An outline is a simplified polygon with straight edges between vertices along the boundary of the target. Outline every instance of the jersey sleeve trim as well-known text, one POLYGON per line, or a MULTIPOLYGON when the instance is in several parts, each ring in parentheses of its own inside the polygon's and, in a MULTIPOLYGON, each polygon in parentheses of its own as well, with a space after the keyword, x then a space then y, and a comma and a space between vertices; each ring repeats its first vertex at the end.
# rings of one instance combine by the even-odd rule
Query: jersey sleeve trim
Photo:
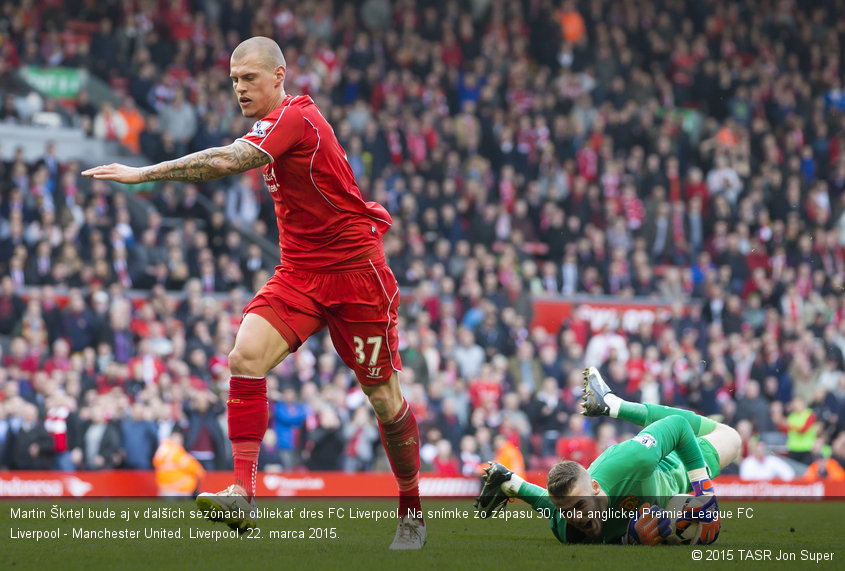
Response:
POLYGON ((259 145, 243 137, 241 137, 235 140, 238 141, 242 141, 247 143, 256 148, 264 153, 269 157, 270 157, 271 161, 275 161, 275 157, 259 145))
POLYGON ((267 119, 277 111, 275 111, 260 121, 272 121, 272 124, 266 134, 267 135, 262 136, 260 142, 251 141, 248 138, 253 131, 235 140, 242 140, 261 150, 271 158, 271 162, 274 162, 276 158, 272 153, 263 148, 264 143, 271 139, 270 137, 277 126, 281 123, 286 111, 290 108, 292 104, 299 96, 292 97, 282 106, 277 118, 274 120, 267 119))
MULTIPOLYGON (((265 141, 269 140, 270 136, 278 125, 281 123, 286 111, 290 108, 291 104, 300 96, 293 96, 282 109, 278 117, 274 122, 270 129, 267 133, 266 137, 262 139, 262 145, 265 141)), ((262 147, 258 144, 259 148, 262 147)))

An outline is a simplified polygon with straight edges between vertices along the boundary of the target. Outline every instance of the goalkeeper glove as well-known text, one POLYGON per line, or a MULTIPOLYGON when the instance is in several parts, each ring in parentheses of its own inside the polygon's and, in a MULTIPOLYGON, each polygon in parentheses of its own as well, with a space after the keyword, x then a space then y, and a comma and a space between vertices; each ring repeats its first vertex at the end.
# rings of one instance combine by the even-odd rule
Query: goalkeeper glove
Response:
POLYGON ((647 502, 639 509, 631 519, 628 526, 628 531, 623 538, 623 544, 629 544, 656 545, 662 542, 671 532, 671 520, 666 512, 657 506, 650 506, 647 502))
POLYGON ((711 495, 715 493, 712 481, 708 478, 704 478, 704 479, 692 481, 691 482, 692 489, 695 496, 707 495, 711 495))
POLYGON ((687 472, 691 485, 694 496, 711 495, 715 493, 712 482, 706 468, 697 468, 687 472))
POLYGON ((721 519, 718 510, 718 503, 715 495, 704 495, 697 498, 684 508, 682 516, 676 522, 676 530, 680 531, 689 526, 692 522, 696 521, 700 523, 699 538, 693 543, 707 545, 712 543, 718 538, 721 526, 721 519))

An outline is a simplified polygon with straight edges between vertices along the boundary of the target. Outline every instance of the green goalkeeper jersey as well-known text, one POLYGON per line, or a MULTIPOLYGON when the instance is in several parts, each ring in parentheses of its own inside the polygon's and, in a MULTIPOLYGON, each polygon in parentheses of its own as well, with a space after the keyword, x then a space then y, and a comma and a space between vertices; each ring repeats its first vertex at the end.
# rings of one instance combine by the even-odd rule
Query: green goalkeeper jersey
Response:
POLYGON ((553 510, 550 520, 552 531, 561 542, 614 542, 626 533, 632 512, 644 504, 663 505, 666 498, 682 493, 688 493, 692 490, 682 456, 691 464, 695 464, 695 455, 700 454, 714 478, 719 474, 719 460, 716 451, 707 440, 695 437, 686 421, 676 415, 655 422, 641 431, 635 438, 608 448, 589 466, 588 472, 608 496, 607 519, 603 522, 601 536, 594 538, 588 537, 573 527, 567 528, 566 522, 557 509, 553 510), (689 439, 697 440, 697 446, 689 446, 689 439))

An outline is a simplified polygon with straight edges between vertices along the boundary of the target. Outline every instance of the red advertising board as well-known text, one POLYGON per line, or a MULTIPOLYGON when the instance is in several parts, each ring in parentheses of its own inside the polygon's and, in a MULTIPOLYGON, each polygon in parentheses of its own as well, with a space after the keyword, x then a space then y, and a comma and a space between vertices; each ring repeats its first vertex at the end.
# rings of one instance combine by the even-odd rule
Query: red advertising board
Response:
MULTIPOLYGON (((116 471, 78 472, 22 471, 18 472, 0 472, 0 497, 155 497, 158 493, 153 471, 116 471)), ((263 473, 258 474, 256 490, 258 496, 301 497, 389 497, 397 494, 396 483, 391 473, 361 473, 349 474, 341 472, 287 473, 263 473)), ((480 489, 479 479, 470 477, 445 477, 422 475, 420 483, 421 494, 425 496, 448 497, 474 497, 480 489)), ((204 490, 222 490, 231 484, 231 472, 209 472, 201 485, 204 490)))
MULTIPOLYGON (((113 471, 64 473, 48 472, 0 472, 0 497, 154 497, 158 495, 153 471, 113 471)), ((388 473, 358 473, 326 472, 298 473, 260 473, 257 479, 258 496, 299 497, 387 497, 396 495, 397 489, 392 475, 388 473)), ((845 498, 845 482, 746 482, 734 476, 723 476, 717 479, 719 497, 735 499, 798 499, 845 498)), ((420 482, 421 494, 426 497, 444 497, 471 498, 479 493, 480 482, 478 477, 443 477, 423 474, 420 482)), ((206 490, 220 490, 231 484, 231 474, 227 472, 210 472, 201 486, 206 490)), ((546 473, 536 471, 528 473, 528 480, 540 485, 545 485, 546 473)))
POLYGON ((642 322, 653 322, 660 318, 670 315, 672 304, 667 302, 625 302, 609 299, 593 298, 581 300, 563 300, 559 298, 546 298, 538 297, 533 300, 534 316, 532 327, 541 327, 550 333, 555 334, 563 322, 570 318, 587 321, 594 332, 602 330, 607 325, 611 325, 613 329, 621 328, 629 332, 635 331, 642 322))

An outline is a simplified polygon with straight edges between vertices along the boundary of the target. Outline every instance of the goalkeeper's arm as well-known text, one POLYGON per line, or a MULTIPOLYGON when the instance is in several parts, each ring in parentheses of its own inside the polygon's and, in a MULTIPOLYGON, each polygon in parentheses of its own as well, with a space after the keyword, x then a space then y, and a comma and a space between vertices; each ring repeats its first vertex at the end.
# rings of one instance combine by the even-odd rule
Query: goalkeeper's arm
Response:
POLYGON ((713 542, 718 536, 721 524, 714 488, 707 471, 706 464, 698 442, 688 422, 679 416, 670 416, 651 424, 636 437, 642 442, 647 441, 654 444, 648 448, 654 448, 654 454, 659 454, 661 459, 673 451, 677 453, 686 468, 692 492, 697 496, 709 496, 706 500, 698 501, 695 507, 688 510, 683 519, 700 521, 701 525, 701 533, 697 543, 708 544, 713 542))
POLYGON ((713 494, 713 488, 707 470, 704 458, 694 433, 686 420, 679 416, 670 416, 653 423, 643 430, 632 440, 646 446, 647 454, 655 467, 659 461, 667 456, 672 452, 676 452, 686 468, 692 490, 696 495, 713 494))

